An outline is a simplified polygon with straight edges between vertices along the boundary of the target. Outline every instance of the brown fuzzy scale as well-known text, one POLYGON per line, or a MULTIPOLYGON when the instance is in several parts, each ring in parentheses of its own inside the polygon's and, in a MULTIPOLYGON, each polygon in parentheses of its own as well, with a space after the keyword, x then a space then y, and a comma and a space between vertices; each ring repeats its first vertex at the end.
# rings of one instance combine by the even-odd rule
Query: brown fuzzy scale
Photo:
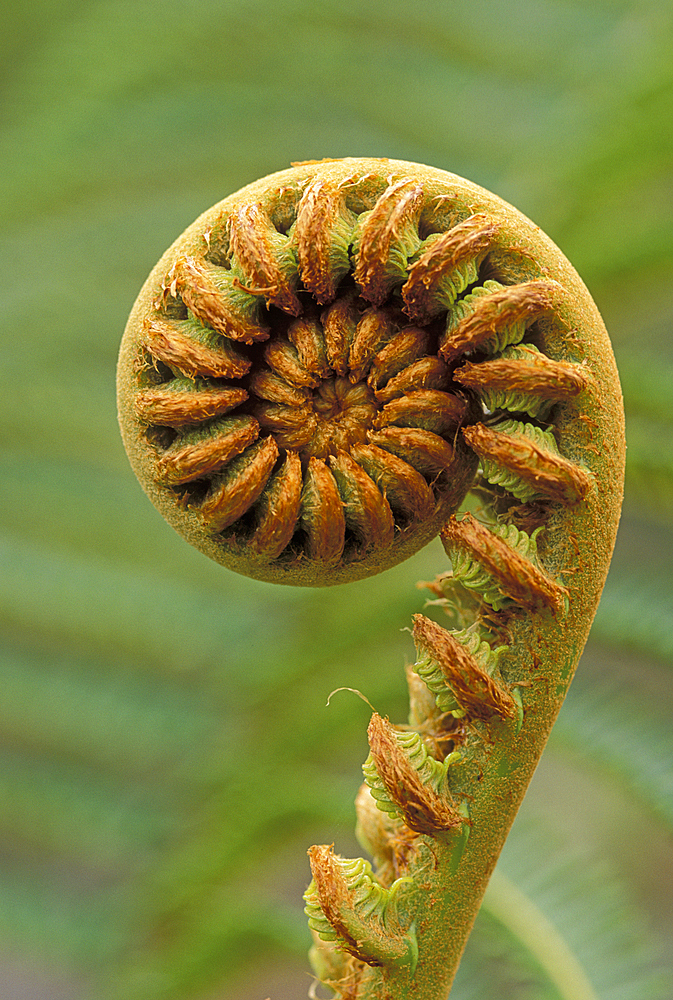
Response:
POLYGON ((582 366, 568 362, 555 361, 545 356, 530 351, 525 359, 496 358, 476 363, 467 362, 454 371, 454 378, 463 385, 477 391, 481 389, 526 393, 551 401, 558 401, 575 396, 589 385, 589 375, 582 366))
POLYGON ((511 286, 484 296, 478 300, 473 311, 460 321, 456 328, 446 333, 440 340, 439 352, 447 361, 451 361, 461 354, 477 350, 497 333, 509 327, 522 322, 527 326, 553 308, 555 299, 561 289, 554 281, 534 280, 511 286))
POLYGON ((145 423, 175 428, 188 424, 201 423, 222 415, 239 406, 248 399, 248 391, 237 387, 188 391, 182 390, 171 390, 169 382, 167 387, 141 390, 135 400, 135 408, 138 419, 145 423))
POLYGON ((448 272, 468 262, 474 262, 478 267, 499 230, 496 223, 482 213, 471 217, 437 238, 409 269, 409 276, 401 291, 405 304, 405 311, 412 322, 426 322, 446 307, 437 300, 438 286, 448 272))
POLYGON ((315 415, 307 404, 301 407, 296 407, 279 404, 267 403, 260 403, 255 408, 255 414, 261 426, 266 430, 272 432, 280 448, 296 450, 305 448, 312 440, 315 433, 317 422, 315 415))
POLYGON ((294 386, 289 383, 279 375, 267 369, 259 369, 252 374, 249 381, 249 388, 251 393, 258 398, 288 406, 302 406, 307 402, 309 394, 307 389, 294 386))
POLYGON ((304 193, 298 206, 294 236, 297 247, 300 274, 304 287, 312 293, 317 303, 322 305, 334 299, 339 280, 349 269, 347 245, 335 261, 335 253, 333 235, 339 223, 354 224, 355 216, 347 210, 341 186, 318 180, 310 184, 304 193))
POLYGON ((414 362, 390 379, 385 387, 376 391, 376 397, 382 403, 386 403, 411 391, 423 389, 444 389, 449 383, 451 378, 448 366, 441 358, 428 356, 414 362))
POLYGON ((234 308, 227 293, 226 283, 231 281, 230 272, 225 269, 190 256, 179 257, 173 268, 171 286, 180 296, 183 302, 199 320, 227 338, 247 344, 267 340, 269 336, 269 329, 254 322, 234 308))
POLYGON ((256 440, 259 434, 259 423, 252 417, 239 416, 224 422, 231 427, 213 430, 212 436, 183 446, 180 439, 160 457, 157 463, 157 477, 160 482, 173 485, 183 484, 203 477, 220 469, 243 451, 256 440))
POLYGON ((291 324, 288 330, 288 339, 295 347, 301 364, 312 374, 321 378, 328 378, 331 374, 330 368, 327 362, 325 340, 321 325, 315 318, 302 318, 291 324))
POLYGON ((351 450, 352 458, 362 466, 365 471, 376 484, 394 511, 399 511, 403 518, 413 522, 423 520, 431 515, 434 505, 434 495, 423 476, 409 464, 390 452, 371 445, 354 445, 351 450))
POLYGON ((340 452, 335 456, 331 456, 329 462, 343 503, 346 525, 358 538, 360 551, 373 548, 384 549, 392 543, 395 529, 395 521, 389 504, 374 482, 357 462, 347 452, 340 452))
POLYGON ((275 228, 269 218, 259 205, 253 203, 241 207, 229 218, 231 249, 234 259, 245 276, 245 283, 239 282, 239 287, 251 294, 264 296, 266 302, 294 316, 298 316, 303 309, 295 293, 296 273, 285 273, 278 260, 278 243, 288 241, 275 228))
POLYGON ((368 738, 372 756, 376 769, 390 799, 400 811, 407 826, 417 833, 430 835, 457 828, 465 822, 451 801, 449 794, 439 795, 430 787, 423 783, 417 770, 400 747, 395 737, 395 730, 391 724, 374 712, 368 728, 368 738))
POLYGON ((406 327, 393 336, 391 340, 373 356, 367 383, 376 391, 380 385, 385 383, 415 362, 427 354, 430 339, 428 331, 417 327, 406 327))
MULTIPOLYGON (((340 939, 340 946, 356 959, 374 969, 386 964, 407 964, 409 959, 409 942, 402 934, 393 932, 383 924, 379 916, 371 913, 371 900, 358 899, 358 890, 351 889, 342 873, 331 844, 311 847, 308 852, 316 893, 324 916, 340 939)), ((350 995, 356 998, 357 992, 350 995)))
POLYGON ((381 305, 388 296, 395 281, 395 276, 390 276, 392 252, 398 249, 408 227, 417 225, 422 207, 423 188, 411 180, 402 180, 390 186, 381 196, 364 223, 355 257, 354 279, 363 297, 377 307, 381 305))
POLYGON ((268 487, 262 494, 257 504, 257 525, 249 543, 255 552, 261 559, 272 560, 278 558, 290 542, 294 533, 299 514, 303 484, 301 462, 298 453, 289 450, 281 469, 275 474, 268 487))
POLYGON ((297 388, 316 388, 319 384, 320 379, 309 371, 300 360, 296 348, 286 340, 278 339, 267 344, 264 351, 264 360, 276 374, 297 388))
POLYGON ((568 591, 515 551, 503 540, 477 521, 468 512, 459 522, 454 514, 439 535, 449 557, 452 550, 458 548, 468 552, 496 581, 502 593, 526 610, 534 612, 550 608, 558 618, 563 615, 568 591))
POLYGON ((446 683, 469 719, 488 720, 494 713, 504 719, 516 717, 517 707, 509 691, 488 674, 468 651, 465 646, 439 625, 419 613, 414 618, 413 638, 418 649, 429 655, 439 666, 446 683))
POLYGON ((313 457, 309 461, 301 500, 300 517, 300 524, 307 536, 307 557, 317 562, 328 564, 333 563, 341 557, 344 548, 346 524, 343 504, 334 477, 323 460, 313 457))
POLYGON ((355 336, 350 348, 348 365, 350 369, 349 379, 354 383, 359 382, 365 375, 376 354, 391 341, 396 332, 396 326, 394 318, 390 311, 376 308, 371 308, 364 313, 358 324, 355 336))
POLYGON ((476 424, 461 430, 466 442, 480 457, 490 459, 513 473, 540 495, 560 503, 575 503, 586 497, 593 486, 592 478, 584 469, 558 455, 540 448, 523 436, 499 432, 483 424, 476 424))
POLYGON ((362 312, 356 305, 357 294, 353 292, 339 299, 331 306, 323 312, 321 317, 325 337, 327 357, 330 365, 336 374, 342 377, 347 375, 351 345, 357 333, 357 328, 362 312))
POLYGON ((338 951, 320 940, 317 934, 313 932, 314 943, 316 948, 320 953, 321 973, 325 975, 324 984, 333 991, 338 1000, 363 1000, 367 982, 371 981, 376 971, 346 952, 338 951))
POLYGON ((452 394, 431 389, 424 389, 411 392, 384 405, 376 423, 377 427, 385 427, 395 423, 407 427, 419 427, 439 435, 444 435, 456 430, 468 414, 468 404, 465 400, 452 394))
POLYGON ((252 364, 250 360, 239 353, 228 341, 212 336, 213 342, 217 339, 223 341, 212 347, 189 335, 192 331, 189 323, 160 319, 145 320, 142 342, 147 351, 156 359, 190 377, 235 378, 241 377, 249 371, 252 364))
POLYGON ((379 964, 361 952, 357 942, 349 930, 343 911, 353 907, 349 892, 333 853, 332 845, 316 845, 308 849, 310 865, 320 905, 326 918, 334 930, 339 936, 348 952, 359 960, 371 965, 379 964))
POLYGON ((270 436, 252 446, 228 466, 223 473, 214 480, 211 492, 196 509, 211 530, 221 531, 233 524, 246 512, 259 497, 267 483, 278 456, 278 447, 274 439, 270 436))
POLYGON ((455 451, 451 444, 438 435, 423 429, 391 426, 369 434, 368 438, 369 442, 400 457, 424 475, 435 476, 448 470, 454 461, 455 451))

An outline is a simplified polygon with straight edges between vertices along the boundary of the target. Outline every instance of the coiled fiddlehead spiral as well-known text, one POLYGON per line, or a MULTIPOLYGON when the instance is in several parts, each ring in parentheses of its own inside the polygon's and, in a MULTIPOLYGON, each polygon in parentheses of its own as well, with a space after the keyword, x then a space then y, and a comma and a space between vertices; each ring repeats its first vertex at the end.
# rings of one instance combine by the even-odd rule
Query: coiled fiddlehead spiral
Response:
POLYGON ((436 604, 458 613, 458 628, 448 630, 420 613, 414 620, 417 665, 409 672, 410 724, 399 728, 374 713, 364 785, 357 799, 358 835, 374 862, 341 860, 327 845, 309 851, 314 879, 307 893, 317 975, 341 998, 445 999, 487 882, 570 683, 600 596, 616 534, 623 482, 624 438, 621 395, 607 334, 587 290, 564 256, 528 219, 490 193, 452 174, 398 160, 348 159, 302 164, 254 183, 208 211, 177 240, 151 274, 130 316, 119 359, 119 402, 122 431, 132 464, 151 499, 180 532, 209 556, 251 577, 303 585, 321 585, 361 578, 401 561, 439 532, 452 566, 430 585, 436 604), (457 514, 468 492, 471 513, 457 514))

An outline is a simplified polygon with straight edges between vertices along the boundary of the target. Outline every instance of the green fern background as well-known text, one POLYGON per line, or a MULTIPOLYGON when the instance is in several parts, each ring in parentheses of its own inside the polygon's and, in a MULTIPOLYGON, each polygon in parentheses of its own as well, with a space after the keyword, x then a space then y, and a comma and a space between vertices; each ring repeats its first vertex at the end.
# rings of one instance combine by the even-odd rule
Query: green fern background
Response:
POLYGON ((503 857, 452 993, 456 1000, 665 1000, 672 995, 670 950, 673 933, 673 685, 673 6, 666 0, 383 1, 281 0, 69 0, 14 0, 3 10, 0 116, 1 200, 0 537, 0 979, 5 1000, 296 1000, 310 989, 301 896, 309 877, 305 849, 332 840, 344 855, 355 853, 353 801, 366 751, 367 706, 346 693, 324 706, 331 689, 351 684, 394 720, 407 713, 402 664, 414 654, 406 626, 425 601, 415 584, 446 567, 438 544, 380 578, 323 593, 275 588, 235 577, 193 551, 164 524, 134 481, 120 443, 115 419, 114 366, 124 320, 147 272, 169 243, 202 210, 248 181, 297 160, 346 155, 392 156, 425 162, 465 175, 513 202, 549 233, 582 273, 605 316, 622 372, 629 428, 626 507, 611 576, 581 668, 503 857), (565 968, 579 967, 591 991, 569 994, 515 920, 524 902, 551 925, 565 968))

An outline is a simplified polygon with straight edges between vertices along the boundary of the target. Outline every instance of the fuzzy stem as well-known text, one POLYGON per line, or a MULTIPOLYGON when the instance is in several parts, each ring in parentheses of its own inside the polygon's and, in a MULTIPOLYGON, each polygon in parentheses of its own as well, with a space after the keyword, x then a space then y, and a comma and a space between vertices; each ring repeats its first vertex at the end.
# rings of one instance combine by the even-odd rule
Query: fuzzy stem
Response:
MULTIPOLYGON (((406 766, 376 762, 380 781, 367 776, 380 808, 393 818, 379 827, 359 809, 361 840, 372 852, 378 876, 385 887, 393 874, 409 876, 413 886, 400 902, 402 930, 413 930, 419 946, 415 967, 376 963, 345 945, 361 966, 327 981, 344 1000, 446 1000, 491 875, 576 669, 600 597, 614 543, 622 494, 624 441, 621 395, 606 331, 581 281, 559 252, 525 220, 507 212, 508 238, 517 248, 513 257, 496 258, 507 290, 485 284, 482 294, 464 298, 442 349, 448 359, 471 338, 484 352, 498 353, 523 337, 520 319, 552 309, 553 320, 540 319, 535 343, 544 357, 566 365, 582 360, 583 389, 552 411, 550 442, 532 425, 530 441, 523 441, 518 424, 501 424, 502 437, 476 425, 462 432, 466 442, 483 454, 480 517, 452 518, 441 534, 454 571, 439 577, 433 591, 449 608, 474 603, 462 625, 472 625, 490 648, 506 644, 501 678, 493 676, 493 686, 516 693, 522 711, 515 719, 483 694, 488 690, 481 665, 469 668, 470 657, 450 658, 450 642, 439 642, 426 627, 421 643, 419 671, 438 701, 435 713, 412 685, 410 723, 430 743, 437 740, 437 760, 452 747, 461 758, 448 769, 445 796, 452 807, 469 809, 469 822, 460 828, 430 830, 416 781, 407 778, 406 766), (446 728, 447 709, 455 724, 446 728)), ((558 941, 544 928, 544 940, 531 929, 531 943, 546 954, 549 972, 567 996, 595 999, 584 979, 559 958, 558 941)), ((504 417, 529 404, 517 390, 500 402, 504 417)), ((469 630, 451 633, 456 640, 468 642, 469 630)), ((533 393, 547 391, 532 380, 533 393)), ((521 908, 521 922, 533 914, 521 908)))
POLYGON ((306 894, 318 969, 341 1000, 445 1000, 493 869, 568 689, 597 607, 613 548, 621 504, 625 447, 621 392, 607 333, 587 290, 566 258, 528 219, 494 195, 452 174, 404 161, 353 159, 304 163, 250 185, 207 212, 180 237, 152 272, 131 314, 120 354, 118 382, 121 425, 130 459, 150 497, 173 525, 205 554, 246 575, 275 582, 322 586, 366 577, 402 560, 440 531, 452 568, 431 585, 439 604, 458 610, 459 628, 450 632, 429 621, 413 630, 419 653, 416 680, 410 679, 410 726, 396 727, 376 715, 369 729, 368 792, 358 797, 359 831, 375 865, 341 859, 327 847, 313 849, 314 882, 306 894), (476 487, 473 515, 454 516, 469 490, 476 487))

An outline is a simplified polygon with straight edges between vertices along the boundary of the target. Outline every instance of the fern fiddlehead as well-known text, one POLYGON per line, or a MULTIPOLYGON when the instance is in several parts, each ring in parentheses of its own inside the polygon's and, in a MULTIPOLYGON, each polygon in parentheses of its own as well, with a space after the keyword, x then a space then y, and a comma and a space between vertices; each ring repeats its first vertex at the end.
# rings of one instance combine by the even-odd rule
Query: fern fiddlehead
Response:
POLYGON ((460 628, 447 629, 421 614, 414 621, 417 664, 409 675, 410 723, 397 728, 375 713, 369 728, 370 754, 357 804, 359 837, 374 863, 341 859, 327 846, 310 849, 313 881, 307 893, 317 975, 341 998, 445 998, 490 875, 567 690, 597 606, 614 542, 621 499, 624 450, 621 396, 607 335, 589 293, 562 254, 531 222, 496 197, 457 176, 397 160, 348 160, 301 164, 255 183, 206 212, 171 248, 153 271, 132 312, 120 354, 119 397, 122 431, 133 466, 152 500, 179 531, 209 556, 252 577, 302 585, 321 585, 361 578, 400 561, 439 532, 453 567, 431 586, 441 605, 462 607, 460 628), (457 513, 472 488, 471 513, 457 513))

